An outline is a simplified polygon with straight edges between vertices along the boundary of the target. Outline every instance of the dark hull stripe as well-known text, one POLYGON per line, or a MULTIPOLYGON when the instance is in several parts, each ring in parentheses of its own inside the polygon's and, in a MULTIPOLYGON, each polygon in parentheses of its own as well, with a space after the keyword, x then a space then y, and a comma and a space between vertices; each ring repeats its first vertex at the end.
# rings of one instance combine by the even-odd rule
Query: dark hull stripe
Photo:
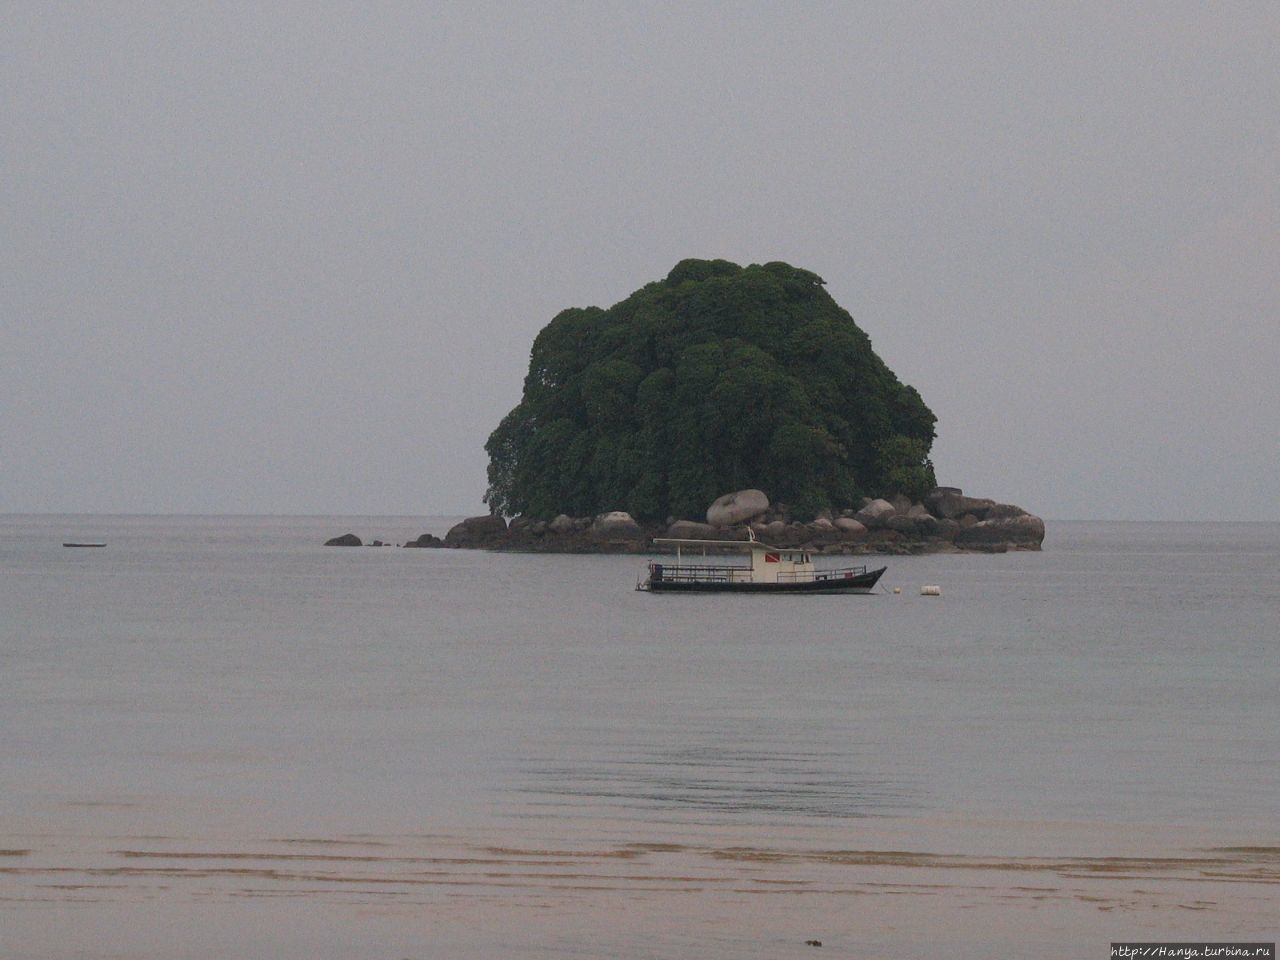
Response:
POLYGON ((779 583, 729 582, 687 582, 667 580, 650 580, 647 585, 650 592, 701 592, 785 594, 818 594, 867 593, 874 587, 887 568, 882 568, 849 578, 779 583))

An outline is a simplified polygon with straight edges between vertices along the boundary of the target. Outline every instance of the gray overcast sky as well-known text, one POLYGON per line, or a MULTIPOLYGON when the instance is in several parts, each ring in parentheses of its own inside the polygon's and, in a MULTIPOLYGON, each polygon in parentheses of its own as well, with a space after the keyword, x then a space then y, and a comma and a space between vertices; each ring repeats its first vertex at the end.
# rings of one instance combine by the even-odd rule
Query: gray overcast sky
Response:
POLYGON ((1020 504, 1049 518, 1280 520, 1280 3, 657 3, 351 4, 6 3, 0 10, 2 274, 0 293, 0 512, 472 513, 482 510, 486 435, 517 401, 533 335, 562 307, 612 304, 689 256, 789 262, 821 274, 899 377, 916 386, 940 419, 934 457, 940 481, 1020 504))

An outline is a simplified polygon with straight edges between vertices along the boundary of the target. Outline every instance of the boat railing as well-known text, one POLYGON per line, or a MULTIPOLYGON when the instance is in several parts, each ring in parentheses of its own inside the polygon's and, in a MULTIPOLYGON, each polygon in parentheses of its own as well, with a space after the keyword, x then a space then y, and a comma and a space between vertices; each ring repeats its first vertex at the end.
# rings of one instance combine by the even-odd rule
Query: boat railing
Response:
POLYGON ((681 582, 729 582, 751 580, 751 568, 740 565, 680 565, 679 564, 650 564, 651 579, 681 582))
POLYGON ((803 582, 847 579, 867 574, 867 566, 842 567, 837 569, 779 572, 777 576, 778 582, 803 582))

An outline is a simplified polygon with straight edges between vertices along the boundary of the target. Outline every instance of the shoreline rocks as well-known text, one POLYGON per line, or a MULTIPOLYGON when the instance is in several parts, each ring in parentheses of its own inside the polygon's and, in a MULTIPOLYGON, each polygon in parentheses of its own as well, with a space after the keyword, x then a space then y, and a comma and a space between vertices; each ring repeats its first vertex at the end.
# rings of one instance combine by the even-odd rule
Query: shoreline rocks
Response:
POLYGON ((614 511, 596 516, 589 529, 592 536, 598 539, 607 541, 620 540, 646 539, 646 533, 630 514, 624 511, 614 511))
MULTIPOLYGON (((836 517, 826 513, 807 523, 793 521, 785 504, 770 504, 763 491, 749 490, 720 496, 706 513, 721 523, 671 517, 666 524, 642 524, 625 511, 610 511, 590 518, 560 515, 551 520, 515 516, 510 522, 496 515, 473 516, 454 525, 442 539, 426 532, 403 547, 501 550, 524 552, 579 553, 673 553, 675 548, 652 544, 653 538, 747 540, 750 531, 759 540, 773 546, 825 554, 910 554, 952 552, 1040 551, 1045 534, 1044 520, 1015 505, 965 496, 959 488, 939 486, 916 503, 905 497, 868 500, 857 510, 846 510, 836 517)), ((362 541, 353 533, 327 540, 326 545, 360 546, 362 541)))
POLYGON ((500 516, 489 514, 465 519, 452 527, 446 534, 444 541, 446 547, 482 548, 501 543, 510 532, 505 519, 500 516))
POLYGON ((1045 534, 1044 523, 1040 518, 1025 513, 1012 517, 1001 517, 983 520, 959 530, 955 538, 956 546, 985 548, 991 545, 1007 544, 1009 549, 1039 549, 1045 534))

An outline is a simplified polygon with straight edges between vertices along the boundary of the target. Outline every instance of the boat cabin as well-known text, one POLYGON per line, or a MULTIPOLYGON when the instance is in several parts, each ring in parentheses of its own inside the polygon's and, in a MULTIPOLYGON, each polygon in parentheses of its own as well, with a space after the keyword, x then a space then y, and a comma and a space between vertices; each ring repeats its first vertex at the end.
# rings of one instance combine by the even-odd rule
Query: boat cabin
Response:
POLYGON ((781 583, 815 579, 815 570, 811 556, 807 551, 782 549, 761 543, 753 538, 747 541, 714 541, 655 538, 654 543, 660 545, 674 545, 676 550, 675 565, 651 564, 653 573, 660 579, 673 577, 734 583, 781 583), (687 565, 685 549, 700 549, 701 558, 707 558, 708 547, 746 550, 750 552, 750 563, 699 564, 687 565))
POLYGON ((812 579, 814 568, 810 555, 803 551, 788 551, 765 547, 761 549, 753 549, 751 553, 751 569, 753 582, 775 582, 798 579, 812 579))

